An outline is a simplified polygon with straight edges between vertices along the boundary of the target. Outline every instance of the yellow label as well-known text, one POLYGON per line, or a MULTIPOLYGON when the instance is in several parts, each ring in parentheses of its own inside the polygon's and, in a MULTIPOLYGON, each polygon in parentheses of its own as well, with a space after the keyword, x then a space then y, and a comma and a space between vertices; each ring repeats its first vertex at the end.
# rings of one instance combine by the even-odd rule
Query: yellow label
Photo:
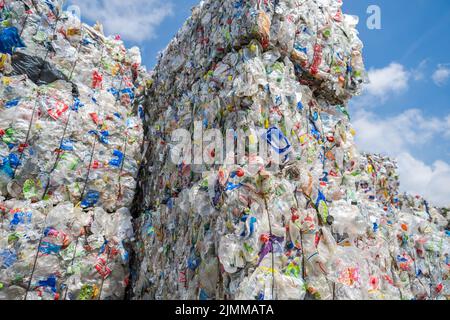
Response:
POLYGON ((305 142, 305 136, 303 135, 301 136, 300 136, 299 140, 301 144, 304 144, 305 142))
POLYGON ((8 57, 6 54, 1 54, 0 63, 0 69, 3 69, 8 57))
POLYGON ((100 289, 96 286, 98 285, 94 285, 93 288, 93 293, 92 298, 95 299, 99 296, 100 292, 100 289))
POLYGON ((6 87, 7 86, 10 84, 11 80, 9 77, 3 77, 3 83, 6 87))
POLYGON ((67 32, 67 36, 71 36, 78 35, 80 34, 80 30, 76 28, 68 28, 67 32))
POLYGON ((272 268, 267 267, 263 266, 260 266, 259 269, 263 272, 271 274, 274 273, 278 273, 278 271, 272 268))

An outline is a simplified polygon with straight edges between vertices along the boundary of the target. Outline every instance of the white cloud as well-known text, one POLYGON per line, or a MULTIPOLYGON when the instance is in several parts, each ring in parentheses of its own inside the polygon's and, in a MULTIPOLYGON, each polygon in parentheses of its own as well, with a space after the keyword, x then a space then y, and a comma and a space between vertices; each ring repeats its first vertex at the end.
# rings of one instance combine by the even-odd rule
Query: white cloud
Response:
POLYGON ((92 0, 73 0, 72 4, 78 5, 81 9, 81 16, 91 20, 98 21, 103 24, 107 34, 120 34, 124 39, 132 41, 141 42, 152 39, 156 37, 156 29, 165 19, 173 14, 173 5, 171 1, 157 0, 92 0))
POLYGON ((396 159, 398 163, 402 191, 424 196, 433 203, 440 206, 450 206, 450 188, 446 187, 450 184, 450 165, 444 161, 438 160, 430 166, 415 158, 411 151, 419 146, 423 146, 444 135, 450 130, 450 114, 445 120, 434 117, 425 117, 420 110, 411 109, 391 118, 382 118, 371 112, 361 111, 356 112, 353 124, 358 133, 356 141, 359 148, 364 151, 386 154, 396 159))
POLYGON ((445 207, 450 205, 450 188, 446 187, 450 185, 450 165, 447 163, 439 160, 435 162, 430 166, 427 165, 423 162, 416 159, 409 153, 402 153, 396 157, 398 162, 400 179, 402 187, 402 189, 414 194, 422 195, 431 202, 436 205, 445 207))
POLYGON ((433 74, 432 78, 435 84, 439 86, 444 86, 447 82, 450 76, 450 69, 448 66, 444 65, 439 65, 437 69, 433 74))
POLYGON ((400 63, 392 62, 387 66, 379 69, 371 68, 368 72, 368 83, 364 86, 362 95, 353 99, 352 104, 354 107, 364 108, 385 103, 390 97, 404 93, 408 90, 409 86, 412 81, 423 81, 427 75, 427 71, 428 59, 424 59, 414 68, 408 69, 400 63))
POLYGON ((408 87, 408 82, 411 75, 405 68, 403 65, 393 62, 388 66, 384 68, 378 69, 370 69, 368 74, 370 83, 366 85, 365 89, 368 94, 385 100, 388 96, 392 94, 396 94, 405 91, 408 87))
POLYGON ((426 117, 419 109, 409 109, 394 117, 383 119, 370 112, 362 111, 356 111, 353 123, 358 132, 358 145, 364 149, 373 152, 392 154, 397 154, 401 152, 409 150, 409 148, 423 145, 432 141, 435 136, 439 134, 445 134, 450 128, 450 121, 439 119, 435 117, 426 117))

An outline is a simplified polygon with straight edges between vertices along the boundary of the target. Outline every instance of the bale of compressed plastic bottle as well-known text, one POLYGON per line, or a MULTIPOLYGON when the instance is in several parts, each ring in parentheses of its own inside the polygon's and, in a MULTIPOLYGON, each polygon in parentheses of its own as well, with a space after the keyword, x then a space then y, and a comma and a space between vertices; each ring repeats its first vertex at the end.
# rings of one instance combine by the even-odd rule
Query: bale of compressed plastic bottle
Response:
POLYGON ((0 34, 2 56, 0 94, 0 299, 123 299, 129 276, 129 241, 134 236, 129 208, 133 200, 141 153, 143 130, 139 104, 148 74, 142 65, 138 48, 127 50, 118 37, 105 37, 98 28, 85 25, 73 14, 62 10, 62 1, 42 1, 9 1, 2 7, 0 14, 3 24, 0 34))
POLYGON ((347 107, 348 99, 359 93, 365 78, 361 44, 356 31, 357 18, 342 14, 340 1, 323 0, 297 1, 206 1, 200 3, 161 56, 152 76, 152 85, 147 93, 145 109, 145 145, 133 213, 136 217, 135 261, 132 267, 132 294, 135 299, 400 299, 444 299, 448 274, 448 236, 445 232, 446 220, 436 208, 411 206, 401 200, 395 162, 382 156, 361 154, 357 149, 347 107), (244 140, 241 152, 234 147, 244 140), (174 160, 173 154, 189 153, 174 160), (211 143, 219 135, 222 143, 211 143), (267 152, 258 153, 258 146, 267 152), (436 216, 432 220, 426 212, 436 216))

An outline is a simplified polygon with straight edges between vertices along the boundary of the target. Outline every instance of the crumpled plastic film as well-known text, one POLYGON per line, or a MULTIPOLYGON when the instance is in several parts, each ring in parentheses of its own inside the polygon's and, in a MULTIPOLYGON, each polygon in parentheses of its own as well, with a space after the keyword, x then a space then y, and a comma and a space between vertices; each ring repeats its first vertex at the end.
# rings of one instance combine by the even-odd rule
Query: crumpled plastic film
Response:
POLYGON ((63 1, 25 1, 6 1, 0 11, 1 26, 0 31, 1 70, 0 94, 0 299, 123 299, 129 282, 129 260, 130 240, 133 236, 130 209, 134 196, 143 140, 142 108, 139 104, 146 85, 148 74, 142 65, 139 48, 127 50, 119 37, 104 37, 99 26, 91 27, 83 24, 72 13, 62 11, 63 1))
MULTIPOLYGON (((136 299, 300 299, 444 299, 448 297, 449 251, 448 219, 443 210, 432 207, 423 199, 400 194, 396 163, 387 157, 359 153, 356 147, 347 104, 349 99, 360 92, 365 76, 356 18, 341 13, 342 1, 322 0, 294 1, 237 1, 201 1, 161 56, 152 76, 152 84, 146 95, 144 154, 133 211, 137 230, 132 271, 132 296, 136 299), (216 128, 224 134, 227 129, 245 129, 250 140, 264 139, 282 158, 280 166, 273 171, 272 159, 252 155, 236 159, 236 163, 223 165, 172 163, 170 153, 176 147, 171 139, 175 130, 184 129, 191 133, 193 146, 209 146, 193 133, 197 122, 205 130, 216 128)), ((219 150, 205 150, 213 161, 219 150)), ((225 158, 238 158, 234 151, 225 158)))

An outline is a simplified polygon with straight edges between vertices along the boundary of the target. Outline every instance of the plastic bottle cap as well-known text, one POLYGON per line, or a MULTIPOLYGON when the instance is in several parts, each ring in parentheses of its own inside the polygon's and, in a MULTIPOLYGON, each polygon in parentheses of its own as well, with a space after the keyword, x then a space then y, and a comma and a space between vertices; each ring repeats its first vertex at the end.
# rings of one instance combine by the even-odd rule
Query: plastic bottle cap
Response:
POLYGON ((243 177, 245 174, 244 170, 241 168, 237 170, 236 173, 238 177, 243 177))
POLYGON ((260 240, 261 242, 266 243, 270 240, 270 236, 267 234, 263 234, 262 236, 261 234, 260 240))

